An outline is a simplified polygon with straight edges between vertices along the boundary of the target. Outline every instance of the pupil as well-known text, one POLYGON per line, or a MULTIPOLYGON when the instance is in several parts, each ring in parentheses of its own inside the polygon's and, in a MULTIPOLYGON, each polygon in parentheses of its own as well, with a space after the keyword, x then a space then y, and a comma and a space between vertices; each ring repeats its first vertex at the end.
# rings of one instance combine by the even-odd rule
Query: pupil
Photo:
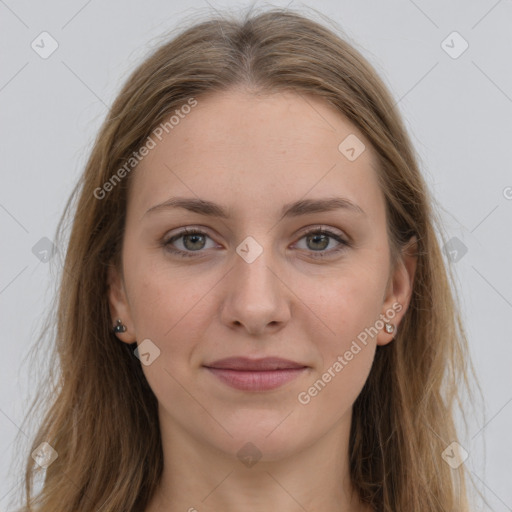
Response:
MULTIPOLYGON (((324 242, 320 248, 321 249, 325 249, 328 245, 328 238, 326 235, 322 234, 316 234, 314 235, 310 235, 308 238, 308 240, 322 238, 324 242)), ((315 242, 314 242, 315 244, 318 240, 315 242)))
POLYGON ((200 249, 201 247, 194 246, 194 245, 198 238, 202 238, 202 235, 198 234, 193 234, 191 235, 185 235, 184 240, 184 244, 187 249, 200 249), (193 240, 192 243, 193 247, 190 247, 188 246, 191 245, 186 242, 192 238, 193 239, 195 239, 195 243, 193 240))

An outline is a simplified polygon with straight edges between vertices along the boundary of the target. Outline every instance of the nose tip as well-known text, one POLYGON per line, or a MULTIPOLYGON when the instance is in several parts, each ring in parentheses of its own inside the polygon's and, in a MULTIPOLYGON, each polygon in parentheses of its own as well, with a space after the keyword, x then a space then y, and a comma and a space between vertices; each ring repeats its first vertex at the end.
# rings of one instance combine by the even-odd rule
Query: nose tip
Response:
POLYGON ((236 320, 232 323, 237 327, 244 327, 248 334, 255 336, 259 336, 265 333, 268 329, 275 329, 279 327, 279 322, 274 320, 270 321, 266 326, 264 323, 258 323, 254 320, 252 323, 247 320, 243 324, 240 320, 236 320))

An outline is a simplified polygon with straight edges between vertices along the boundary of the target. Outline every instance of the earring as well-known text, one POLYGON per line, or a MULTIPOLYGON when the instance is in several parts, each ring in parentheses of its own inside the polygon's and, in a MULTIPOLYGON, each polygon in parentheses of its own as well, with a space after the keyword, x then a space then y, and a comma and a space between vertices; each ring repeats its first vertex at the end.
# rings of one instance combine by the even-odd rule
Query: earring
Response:
POLYGON ((126 331, 127 330, 126 326, 122 323, 121 319, 117 319, 117 323, 114 327, 113 330, 114 333, 122 333, 126 331))
POLYGON ((385 323, 385 331, 390 334, 394 332, 395 331, 395 327, 394 324, 389 323, 385 323))

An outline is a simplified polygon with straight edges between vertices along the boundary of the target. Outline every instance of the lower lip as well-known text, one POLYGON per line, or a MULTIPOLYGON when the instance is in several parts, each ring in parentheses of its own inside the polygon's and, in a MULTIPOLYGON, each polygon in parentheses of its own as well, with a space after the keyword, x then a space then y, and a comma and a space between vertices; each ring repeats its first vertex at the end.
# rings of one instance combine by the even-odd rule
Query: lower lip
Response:
POLYGON ((207 367, 207 369, 223 382, 232 387, 240 390, 249 391, 262 391, 275 389, 298 377, 307 369, 306 367, 293 369, 288 369, 265 371, 246 371, 222 369, 207 367))

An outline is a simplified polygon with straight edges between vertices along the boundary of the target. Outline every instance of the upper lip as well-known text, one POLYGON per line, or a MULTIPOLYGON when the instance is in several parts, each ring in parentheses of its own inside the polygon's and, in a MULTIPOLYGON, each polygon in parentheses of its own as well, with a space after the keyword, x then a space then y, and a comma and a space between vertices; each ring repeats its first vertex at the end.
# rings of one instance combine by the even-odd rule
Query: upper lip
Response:
POLYGON ((245 371, 265 371, 285 369, 295 369, 307 367, 306 365, 277 357, 271 357, 256 359, 252 359, 244 357, 231 357, 229 358, 221 359, 205 365, 204 366, 211 368, 236 370, 245 371))

